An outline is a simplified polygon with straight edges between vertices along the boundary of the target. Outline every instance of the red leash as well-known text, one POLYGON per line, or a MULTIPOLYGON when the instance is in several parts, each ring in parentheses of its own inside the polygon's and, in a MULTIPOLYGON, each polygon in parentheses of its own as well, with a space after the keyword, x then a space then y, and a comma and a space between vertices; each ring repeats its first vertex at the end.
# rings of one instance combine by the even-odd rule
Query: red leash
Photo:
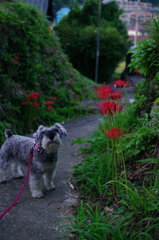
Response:
POLYGON ((20 198, 28 181, 30 171, 33 157, 33 152, 35 149, 36 144, 35 144, 30 153, 30 156, 28 164, 28 168, 26 176, 22 187, 19 194, 18 195, 12 204, 0 215, 0 219, 2 219, 9 211, 12 207, 14 207, 20 198))

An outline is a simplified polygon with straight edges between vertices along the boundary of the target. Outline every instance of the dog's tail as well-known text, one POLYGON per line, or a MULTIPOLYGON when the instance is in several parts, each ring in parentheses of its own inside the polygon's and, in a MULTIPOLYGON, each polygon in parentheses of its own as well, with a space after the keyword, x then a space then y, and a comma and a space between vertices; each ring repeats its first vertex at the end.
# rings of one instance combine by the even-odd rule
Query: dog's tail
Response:
POLYGON ((12 130, 8 129, 6 129, 4 134, 5 134, 6 139, 7 138, 10 138, 13 134, 12 130))

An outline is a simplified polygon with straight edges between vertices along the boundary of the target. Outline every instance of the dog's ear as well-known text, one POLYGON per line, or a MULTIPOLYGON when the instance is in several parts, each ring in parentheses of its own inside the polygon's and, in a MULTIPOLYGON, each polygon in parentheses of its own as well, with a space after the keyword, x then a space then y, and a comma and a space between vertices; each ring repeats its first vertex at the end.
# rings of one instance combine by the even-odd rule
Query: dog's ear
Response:
POLYGON ((39 139, 39 138, 41 134, 45 129, 46 127, 42 125, 41 124, 33 135, 33 138, 38 139, 39 139))
POLYGON ((67 135, 67 131, 66 130, 61 124, 57 123, 53 125, 53 129, 59 133, 61 137, 62 136, 64 135, 65 137, 67 135))
POLYGON ((6 138, 10 138, 13 134, 12 130, 10 129, 6 129, 4 133, 4 134, 6 138))

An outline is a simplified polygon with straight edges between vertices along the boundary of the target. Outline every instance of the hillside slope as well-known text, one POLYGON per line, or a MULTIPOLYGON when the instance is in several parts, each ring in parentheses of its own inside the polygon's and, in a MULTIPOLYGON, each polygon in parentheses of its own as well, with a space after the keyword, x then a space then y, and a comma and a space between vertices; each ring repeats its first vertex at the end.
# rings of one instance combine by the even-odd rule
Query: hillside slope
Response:
POLYGON ((69 106, 73 112, 73 105, 76 105, 78 101, 89 97, 92 93, 91 87, 95 84, 84 77, 72 67, 67 58, 63 53, 57 38, 50 29, 47 21, 38 10, 33 8, 29 5, 19 2, 15 3, 0 3, 0 80, 0 125, 2 130, 7 127, 11 127, 19 132, 27 131, 35 127, 39 124, 51 124, 56 121, 60 120, 59 113, 65 117, 69 116, 73 113, 68 112, 69 106), (34 94, 32 99, 28 98, 28 94, 38 92, 38 96, 35 100, 34 94), (31 123, 33 118, 36 119, 36 123, 31 123), (50 109, 46 108, 50 102, 50 109))

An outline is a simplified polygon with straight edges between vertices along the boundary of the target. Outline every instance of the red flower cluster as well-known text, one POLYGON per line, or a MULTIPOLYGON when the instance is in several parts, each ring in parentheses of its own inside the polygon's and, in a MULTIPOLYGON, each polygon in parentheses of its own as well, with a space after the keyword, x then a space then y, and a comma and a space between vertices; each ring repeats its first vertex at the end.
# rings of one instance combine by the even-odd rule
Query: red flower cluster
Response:
POLYGON ((32 106, 36 107, 40 107, 40 103, 36 101, 35 100, 32 104, 32 106))
POLYGON ((29 105, 29 102, 24 102, 20 105, 29 105))
POLYGON ((140 75, 141 74, 139 70, 135 69, 134 68, 134 73, 138 75, 140 75))
POLYGON ((50 97, 51 100, 47 100, 45 103, 47 106, 47 110, 52 110, 53 109, 54 101, 52 101, 58 99, 55 97, 50 97))
MULTIPOLYGON (((29 94, 26 96, 26 100, 28 101, 22 103, 22 105, 31 105, 35 107, 40 107, 40 102, 39 104, 38 99, 40 95, 40 93, 38 92, 34 92, 29 94)), ((53 96, 54 97, 50 97, 51 100, 47 100, 45 103, 47 106, 47 110, 52 110, 53 108, 54 100, 58 99, 57 98, 53 96)))
POLYGON ((119 100, 121 99, 121 95, 122 93, 118 91, 116 91, 114 92, 111 87, 110 85, 102 85, 98 87, 97 87, 95 91, 97 96, 98 97, 102 100, 119 100))
POLYGON ((111 100, 120 100, 122 95, 123 94, 119 91, 116 91, 112 93, 111 96, 111 100))
POLYGON ((74 97, 75 102, 76 101, 80 101, 81 95, 82 94, 76 94, 74 97))
POLYGON ((35 121, 39 118, 33 117, 32 116, 32 120, 35 121))
POLYGON ((39 98, 40 94, 39 92, 35 92, 28 94, 26 98, 28 100, 37 100, 39 98))
POLYGON ((20 63, 21 57, 19 56, 14 56, 12 62, 16 64, 20 63))
POLYGON ((121 104, 120 106, 118 105, 114 102, 105 102, 101 103, 99 107, 100 109, 100 113, 104 115, 106 114, 109 115, 113 115, 120 112, 123 108, 123 107, 121 104))
POLYGON ((45 102, 46 105, 50 105, 54 104, 54 102, 50 100, 49 100, 45 102))
POLYGON ((120 80, 116 80, 115 82, 114 80, 114 85, 118 88, 128 87, 129 86, 129 82, 128 81, 120 80))
POLYGON ((40 94, 39 92, 35 92, 28 94, 26 97, 27 102, 23 102, 22 105, 31 105, 35 107, 40 107, 40 103, 36 100, 39 98, 40 94))
POLYGON ((53 96, 54 97, 50 97, 51 100, 57 100, 57 97, 53 96))
POLYGON ((102 100, 106 99, 105 98, 109 97, 110 93, 111 95, 112 90, 110 85, 102 85, 98 87, 97 86, 95 90, 97 97, 98 97, 102 100))
POLYGON ((113 139, 118 140, 118 139, 122 134, 122 130, 119 128, 111 128, 109 132, 106 133, 106 136, 113 139))

